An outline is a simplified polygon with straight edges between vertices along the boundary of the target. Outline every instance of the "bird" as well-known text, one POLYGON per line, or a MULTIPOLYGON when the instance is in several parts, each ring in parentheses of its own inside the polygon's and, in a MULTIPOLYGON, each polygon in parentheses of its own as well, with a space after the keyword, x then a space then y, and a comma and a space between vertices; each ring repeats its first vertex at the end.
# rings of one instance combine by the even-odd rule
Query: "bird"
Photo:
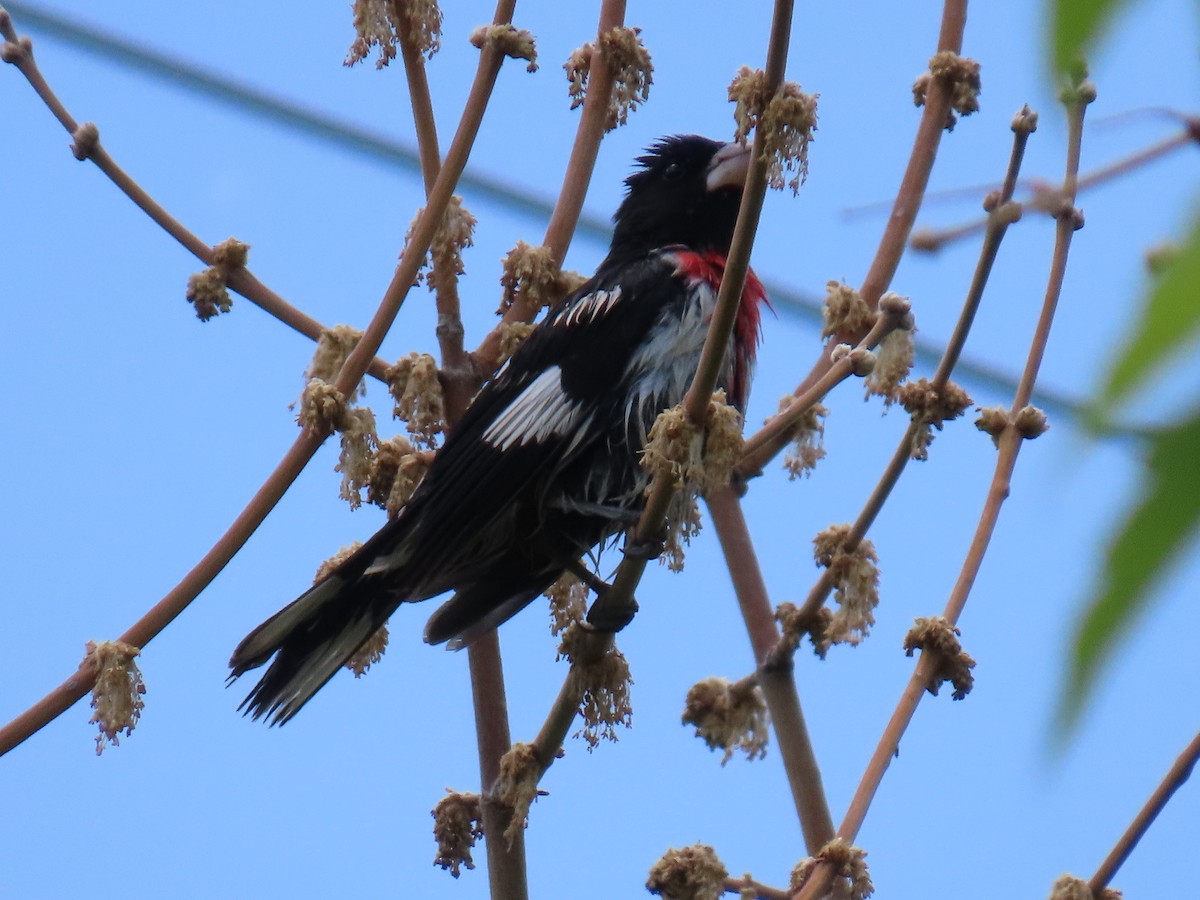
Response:
MULTIPOLYGON (((460 648, 509 619, 569 571, 578 571, 583 554, 620 536, 638 520, 649 478, 639 461, 658 413, 681 403, 696 370, 721 283, 750 162, 750 147, 691 134, 662 137, 639 156, 615 215, 610 249, 592 277, 551 309, 491 380, 485 383, 437 453, 425 478, 399 513, 334 570, 243 638, 231 657, 229 682, 271 661, 239 709, 256 720, 265 715, 272 725, 289 721, 401 605, 455 591, 429 618, 423 640, 460 648)), ((744 416, 761 330, 761 306, 768 304, 764 288, 751 269, 747 276, 718 384, 744 416)))

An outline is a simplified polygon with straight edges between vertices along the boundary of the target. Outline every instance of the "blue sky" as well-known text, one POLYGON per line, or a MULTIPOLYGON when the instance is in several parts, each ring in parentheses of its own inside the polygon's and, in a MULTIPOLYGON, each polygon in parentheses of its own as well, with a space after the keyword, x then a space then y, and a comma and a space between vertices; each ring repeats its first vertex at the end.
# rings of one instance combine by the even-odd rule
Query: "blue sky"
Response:
MULTIPOLYGON (((13 390, 1 453, 0 526, 8 572, 0 604, 6 634, 0 716, 9 720, 74 671, 87 640, 114 638, 172 587, 225 529, 296 436, 292 411, 312 345, 241 299, 231 315, 201 325, 182 298, 187 276, 202 267, 66 147, 68 138, 13 69, 0 70, 2 196, 0 318, 13 390)), ((287 728, 268 730, 234 712, 246 685, 224 689, 225 660, 243 634, 302 590, 323 558, 380 526, 383 513, 337 500, 336 448, 326 446, 233 564, 141 657, 149 692, 140 729, 97 760, 83 702, 0 762, 0 789, 11 825, 0 844, 0 894, 54 899, 112 887, 131 897, 396 895, 486 897, 483 867, 455 881, 433 866, 430 810, 447 788, 478 788, 466 657, 420 643, 429 606, 404 608, 393 620, 390 653, 363 681, 340 676, 287 728)), ((1059 415, 1047 435, 1023 448, 1009 502, 962 622, 964 647, 978 660, 975 691, 962 703, 927 697, 908 731, 860 836, 881 897, 1042 897, 1063 870, 1088 877, 1197 727, 1197 564, 1186 558, 1108 668, 1076 738, 1059 758, 1047 750, 1068 638, 1118 514, 1136 493, 1136 446, 1089 440, 1059 415)), ((753 663, 711 529, 695 543, 682 576, 653 568, 639 592, 641 614, 619 640, 634 674, 634 728, 592 753, 575 740, 547 776, 527 834, 532 896, 640 896, 648 867, 670 846, 710 842, 733 872, 781 885, 804 850, 777 754, 725 766, 678 723, 687 687, 708 675, 743 676, 753 663)), ((422 191, 417 177, 328 147, 33 33, 42 69, 76 118, 95 121, 113 157, 192 230, 214 243, 232 234, 251 244, 250 267, 269 286, 324 323, 364 324, 382 295, 422 191)), ((820 126, 801 196, 769 195, 753 261, 760 275, 817 294, 829 278, 862 281, 884 217, 843 217, 844 208, 893 196, 917 120, 909 89, 934 48, 940 5, 924 2, 799 5, 787 75, 821 96, 820 126)), ((929 462, 911 466, 872 533, 881 560, 883 599, 874 636, 859 648, 797 658, 797 681, 837 822, 912 669, 899 644, 913 617, 940 612, 970 539, 995 461, 990 441, 964 421, 937 436, 929 462)), ((340 66, 352 36, 348 4, 289 7, 213 2, 183 14, 169 4, 43 4, 159 50, 402 140, 412 138, 402 70, 340 66)), ((1185 153, 1081 197, 1088 226, 1078 235, 1042 379, 1057 391, 1084 397, 1130 326, 1146 248, 1182 230, 1194 199, 1195 161, 1185 153)), ((661 134, 733 134, 725 88, 738 66, 763 64, 769 3, 630 6, 657 66, 650 102, 604 142, 586 209, 604 218, 616 207, 632 157, 661 134)), ((789 484, 777 466, 752 486, 746 505, 773 601, 802 599, 818 572, 809 564, 812 534, 855 516, 906 424, 845 385, 830 398, 826 459, 811 479, 789 484)), ((1043 74, 1040 6, 1025 1, 973 7, 964 52, 983 62, 983 109, 944 139, 933 189, 998 180, 1008 156, 1010 116, 1026 101, 1042 112, 1024 172, 1050 179, 1062 173, 1065 126, 1043 74)), ((553 199, 575 131, 559 63, 594 32, 594 10, 541 1, 518 4, 517 23, 536 32, 542 70, 504 67, 471 167, 553 199)), ((1181 0, 1153 0, 1122 19, 1093 65, 1096 119, 1144 105, 1196 107, 1195 8, 1181 0)), ((971 357, 1017 373, 1040 305, 1053 237, 1050 221, 1031 214, 1008 237, 967 350, 971 357)), ((536 604, 501 630, 514 737, 532 739, 565 673, 536 604)), ((545 222, 464 193, 479 222, 462 289, 470 344, 485 334, 498 298, 499 260, 518 239, 539 243, 545 222)), ((906 257, 892 287, 911 299, 924 338, 948 336, 979 248, 970 240, 933 257, 906 257)), ((1200 820, 1192 784, 1183 789, 1114 883, 1132 897, 1177 896, 1186 877, 1163 857, 1194 842, 1200 820)), ((813 324, 784 312, 768 322, 749 423, 754 427, 806 371, 821 346, 813 324)), ((491 8, 448 9, 443 50, 428 66, 443 147, 448 144, 478 56, 464 39, 491 8)), ((1092 168, 1171 133, 1169 122, 1142 121, 1088 130, 1083 167, 1092 168)), ((435 350, 432 303, 423 289, 412 293, 381 355, 435 350)), ((1195 388, 1195 368, 1153 389, 1148 418, 1195 388)), ((929 205, 921 222, 948 225, 977 214, 976 202, 929 205)), ((567 265, 590 272, 605 247, 580 238, 567 265)), ((966 383, 981 406, 1008 398, 966 383)), ((387 398, 373 385, 367 396, 384 420, 387 398)))

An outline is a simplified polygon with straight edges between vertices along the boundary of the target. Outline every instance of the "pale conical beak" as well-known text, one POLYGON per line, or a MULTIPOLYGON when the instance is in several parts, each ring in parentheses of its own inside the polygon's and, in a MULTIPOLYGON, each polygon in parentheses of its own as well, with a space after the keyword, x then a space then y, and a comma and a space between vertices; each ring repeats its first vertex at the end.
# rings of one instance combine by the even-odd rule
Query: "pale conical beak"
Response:
POLYGON ((751 146, 737 143, 727 143, 720 148, 713 157, 706 176, 706 187, 709 192, 726 187, 743 188, 746 180, 751 158, 751 146))

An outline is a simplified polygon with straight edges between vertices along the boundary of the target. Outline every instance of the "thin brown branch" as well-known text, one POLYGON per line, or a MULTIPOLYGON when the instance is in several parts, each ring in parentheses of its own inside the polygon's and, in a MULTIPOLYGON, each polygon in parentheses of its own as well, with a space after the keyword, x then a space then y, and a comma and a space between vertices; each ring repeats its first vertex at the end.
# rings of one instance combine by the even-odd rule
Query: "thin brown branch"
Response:
MULTIPOLYGON (((1190 123, 1187 130, 1160 141, 1142 150, 1116 160, 1079 177, 1076 186, 1080 192, 1131 173, 1182 147, 1197 144, 1200 123, 1190 123)), ((922 229, 912 235, 912 248, 924 252, 937 252, 950 244, 984 230, 987 224, 986 217, 942 229, 922 229)), ((1022 179, 1018 186, 1029 188, 1032 195, 1024 206, 1053 216, 1061 200, 1061 192, 1040 179, 1022 179)), ((974 192, 976 196, 987 191, 989 186, 957 189, 958 193, 974 192)))
POLYGON ((494 789, 499 778, 501 758, 512 746, 498 633, 493 629, 473 643, 468 650, 482 789, 481 815, 487 858, 491 900, 521 900, 528 897, 524 834, 520 829, 510 841, 505 836, 514 815, 511 807, 497 799, 494 789))
MULTIPOLYGON (((614 75, 603 53, 592 53, 588 79, 588 88, 560 192, 543 240, 558 265, 562 265, 578 222, 599 151, 606 130, 614 83, 614 75)), ((475 369, 483 377, 495 371, 499 364, 503 325, 515 322, 530 322, 539 311, 522 299, 518 299, 505 313, 501 320, 471 355, 475 369)), ((597 33, 598 37, 624 24, 626 0, 604 0, 600 12, 597 33)))
MULTIPOLYGON (((1024 371, 1014 397, 1007 426, 999 436, 995 470, 977 529, 942 615, 952 625, 958 622, 982 563, 1010 485, 1020 447, 1025 437, 1016 426, 1016 415, 1029 404, 1061 292, 1073 233, 1083 224, 1075 204, 1083 123, 1090 85, 1085 84, 1068 105, 1068 133, 1067 160, 1062 191, 1065 201, 1057 217, 1056 238, 1042 309, 1033 336, 1024 371)), ((934 655, 923 651, 871 758, 837 833, 851 843, 856 837, 886 771, 899 748, 902 737, 928 687, 936 662, 934 655)), ((824 895, 832 877, 829 866, 821 864, 813 872, 796 900, 811 900, 824 895)))
MULTIPOLYGON (((847 355, 838 361, 821 365, 819 377, 807 379, 786 408, 770 418, 763 428, 745 441, 742 456, 733 471, 746 479, 760 474, 767 463, 791 442, 796 424, 835 387, 853 374, 853 365, 847 355)), ((889 316, 881 315, 858 343, 856 349, 873 350, 898 324, 889 316)))
POLYGON ((770 600, 739 500, 731 487, 713 492, 707 501, 711 517, 723 550, 754 651, 759 685, 767 703, 774 732, 809 854, 814 856, 833 835, 833 824, 818 765, 801 708, 792 667, 771 665, 771 652, 779 637, 770 600))
MULTIPOLYGON (((1033 114, 1026 105, 1014 121, 1014 139, 1006 174, 987 220, 988 225, 972 280, 951 337, 947 344, 931 381, 932 390, 939 393, 945 388, 960 357, 979 307, 1002 242, 1014 215, 1010 203, 1031 131, 1028 124, 1033 114)), ((914 418, 899 441, 892 457, 846 537, 843 547, 846 552, 853 552, 865 537, 911 459, 911 447, 919 429, 924 427, 919 418, 914 418)), ((826 568, 815 582, 798 613, 799 621, 811 621, 833 587, 833 572, 826 568)), ((782 644, 775 652, 785 652, 782 644)))
MULTIPOLYGON (((206 265, 211 266, 215 262, 212 248, 189 230, 156 201, 116 163, 97 138, 81 141, 80 126, 51 88, 38 67, 28 38, 21 38, 16 34, 9 12, 0 9, 0 32, 5 40, 0 56, 17 68, 63 127, 74 138, 77 158, 91 160, 116 186, 160 227, 206 265)), ((266 286, 245 267, 231 270, 226 285, 291 328, 314 341, 318 341, 327 327, 301 311, 266 286)), ((381 359, 372 359, 367 372, 382 381, 388 364, 381 359)))
MULTIPOLYGON (((948 90, 936 78, 928 91, 908 163, 883 234, 870 267, 859 292, 872 308, 877 308, 880 298, 889 285, 902 257, 917 214, 921 206, 950 106, 948 90)), ((936 51, 960 52, 966 19, 966 0, 945 0, 936 51)), ((808 394, 822 381, 832 365, 828 352, 822 352, 794 393, 797 397, 808 394)), ((786 445, 786 440, 757 465, 739 465, 739 471, 750 475, 760 470, 767 460, 786 445)), ((826 348, 837 343, 859 344, 862 335, 833 335, 826 348)), ((747 440, 748 445, 759 443, 761 434, 775 425, 770 423, 747 440)))
MULTIPOLYGON (((702 422, 714 387, 734 323, 744 284, 767 183, 763 133, 760 129, 756 134, 737 219, 712 319, 698 367, 684 399, 684 407, 692 421, 702 422)), ((619 566, 611 588, 594 602, 588 614, 588 621, 599 627, 620 629, 632 619, 636 609, 634 592, 644 572, 648 560, 641 554, 626 557, 619 566)), ((637 524, 627 535, 627 543, 633 546, 648 546, 660 534, 675 488, 670 480, 658 479, 651 483, 647 501, 637 524)), ((781 86, 789 38, 792 4, 786 0, 777 0, 774 9, 768 53, 766 95, 771 96, 781 86)))
MULTIPOLYGON (((335 386, 345 396, 351 395, 371 363, 421 265, 435 231, 467 159, 504 55, 488 47, 482 51, 479 67, 460 125, 434 188, 375 317, 339 373, 335 386)), ((190 604, 224 567, 266 517, 322 443, 324 436, 302 431, 283 459, 224 535, 176 587, 120 637, 122 641, 142 648, 190 604)), ((59 687, 0 730, 0 755, 6 753, 65 711, 93 687, 96 673, 86 663, 59 687)), ((0 32, 12 42, 11 24, 0 15, 0 32)), ((498 12, 510 17, 515 0, 502 0, 498 12)))
MULTIPOLYGON (((498 632, 494 630, 472 643, 467 652, 471 681, 481 785, 481 821, 485 837, 490 891, 492 898, 522 898, 528 896, 527 872, 523 831, 510 840, 503 838, 510 826, 513 810, 495 797, 494 788, 499 778, 501 759, 512 745, 498 632)), ((450 270, 435 258, 430 274, 438 316, 436 335, 439 342, 447 427, 451 430, 466 409, 479 383, 464 351, 457 271, 450 270)), ((431 201, 442 168, 431 98, 423 57, 407 28, 408 18, 401 14, 396 0, 400 43, 408 83, 427 199, 431 201)), ((503 20, 498 9, 496 25, 511 18, 511 7, 503 20)))
POLYGON ((1200 733, 1198 733, 1181 754, 1088 883, 1093 897, 1099 897, 1177 790, 1189 779, 1200 756, 1200 733))

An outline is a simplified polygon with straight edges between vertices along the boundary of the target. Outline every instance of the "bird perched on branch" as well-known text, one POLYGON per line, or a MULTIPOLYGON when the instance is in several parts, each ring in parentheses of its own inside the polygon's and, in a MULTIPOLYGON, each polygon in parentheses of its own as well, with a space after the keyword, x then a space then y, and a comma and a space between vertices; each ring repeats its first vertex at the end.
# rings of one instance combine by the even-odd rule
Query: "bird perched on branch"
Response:
MULTIPOLYGON (((425 641, 462 646, 508 619, 544 591, 592 547, 628 529, 640 515, 648 478, 639 463, 649 430, 659 413, 681 402, 695 372, 714 309, 749 164, 750 148, 691 136, 673 136, 653 144, 626 183, 629 191, 616 213, 611 249, 593 277, 551 310, 494 378, 484 386, 448 437, 419 488, 394 518, 336 569, 248 635, 233 652, 231 680, 275 658, 242 705, 254 718, 268 715, 273 725, 289 720, 402 604, 455 592, 428 620, 425 641)), ((719 384, 738 411, 745 411, 759 330, 763 285, 749 272, 719 384)))

